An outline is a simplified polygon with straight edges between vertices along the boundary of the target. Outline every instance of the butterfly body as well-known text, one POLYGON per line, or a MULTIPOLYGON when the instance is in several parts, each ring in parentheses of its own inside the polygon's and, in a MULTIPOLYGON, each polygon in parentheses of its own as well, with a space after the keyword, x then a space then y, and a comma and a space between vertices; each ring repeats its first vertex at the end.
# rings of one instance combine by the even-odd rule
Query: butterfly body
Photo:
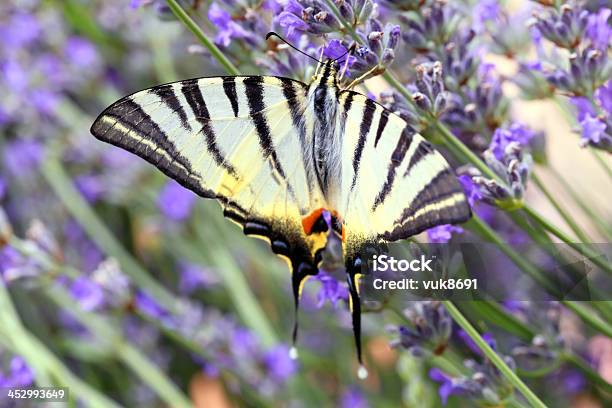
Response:
MULTIPOLYGON (((403 239, 440 224, 463 222, 469 218, 470 210, 459 183, 443 157, 401 118, 359 93, 338 87, 338 66, 331 60, 321 64, 309 85, 287 78, 254 76, 200 78, 162 85, 129 95, 107 108, 94 122, 91 131, 96 138, 128 150, 150 162, 170 177, 203 197, 216 199, 223 208, 224 215, 241 226, 245 234, 264 238, 269 241, 273 252, 287 259, 291 269, 296 312, 302 287, 308 276, 316 275, 330 233, 341 238, 359 359, 361 355, 360 345, 359 274, 364 263, 361 252, 366 245, 403 239)), ((297 334, 297 324, 294 328, 294 342, 297 334)))

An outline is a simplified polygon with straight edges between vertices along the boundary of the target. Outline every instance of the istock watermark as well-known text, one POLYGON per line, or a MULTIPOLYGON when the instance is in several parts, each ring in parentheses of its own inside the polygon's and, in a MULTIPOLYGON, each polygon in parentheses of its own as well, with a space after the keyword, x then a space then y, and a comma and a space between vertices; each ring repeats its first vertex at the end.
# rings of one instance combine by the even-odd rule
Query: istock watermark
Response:
POLYGON ((384 254, 380 255, 373 255, 372 262, 373 271, 385 272, 386 271, 404 272, 411 271, 415 272, 426 271, 434 272, 430 265, 436 256, 432 256, 429 260, 425 255, 421 255, 419 259, 397 259, 391 255, 384 254))

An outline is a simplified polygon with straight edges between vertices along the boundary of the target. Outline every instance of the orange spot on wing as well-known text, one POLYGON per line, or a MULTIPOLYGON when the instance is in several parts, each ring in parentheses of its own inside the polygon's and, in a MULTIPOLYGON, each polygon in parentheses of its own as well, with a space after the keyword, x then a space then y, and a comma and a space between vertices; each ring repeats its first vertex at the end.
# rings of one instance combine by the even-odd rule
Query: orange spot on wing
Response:
POLYGON ((313 210, 310 214, 303 218, 302 219, 302 223, 303 229, 306 235, 310 235, 312 231, 312 229, 316 221, 321 217, 322 213, 324 210, 324 208, 318 208, 320 209, 313 210))

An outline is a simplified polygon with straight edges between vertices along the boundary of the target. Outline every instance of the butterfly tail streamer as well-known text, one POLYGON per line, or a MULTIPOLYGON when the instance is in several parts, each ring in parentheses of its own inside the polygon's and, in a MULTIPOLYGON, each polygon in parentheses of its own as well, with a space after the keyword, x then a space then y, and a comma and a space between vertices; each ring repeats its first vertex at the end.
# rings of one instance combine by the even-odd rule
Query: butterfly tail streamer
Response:
POLYGON ((296 347, 297 341, 299 324, 298 323, 299 307, 299 303, 303 286, 310 274, 302 270, 302 268, 294 268, 292 276, 292 285, 294 300, 294 324, 292 334, 292 347, 290 351, 290 357, 296 360, 297 356, 297 351, 296 347))
POLYGON ((359 283, 361 268, 361 261, 359 257, 354 260, 348 260, 346 266, 348 287, 349 289, 349 306, 351 313, 354 338, 356 348, 357 358, 360 366, 358 372, 358 376, 361 380, 367 378, 368 373, 363 363, 361 335, 361 308, 359 292, 359 283))

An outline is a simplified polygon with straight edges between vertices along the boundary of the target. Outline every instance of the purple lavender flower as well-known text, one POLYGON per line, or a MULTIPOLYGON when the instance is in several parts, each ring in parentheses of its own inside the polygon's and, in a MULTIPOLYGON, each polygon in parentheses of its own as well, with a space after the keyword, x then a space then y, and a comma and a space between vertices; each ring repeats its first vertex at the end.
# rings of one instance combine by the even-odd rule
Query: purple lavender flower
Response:
POLYGON ((239 24, 232 20, 231 14, 221 8, 216 2, 213 2, 208 11, 208 17, 213 24, 218 28, 218 32, 215 38, 216 43, 225 47, 229 46, 233 38, 234 39, 248 39, 253 37, 253 34, 246 30, 239 24))
POLYGON ((157 201, 158 207, 165 216, 174 221, 185 221, 191 214, 192 209, 195 204, 196 196, 190 191, 186 189, 173 180, 169 180, 161 190, 157 201))
POLYGON ((450 396, 455 395, 464 395, 470 392, 470 388, 474 388, 472 384, 456 380, 436 367, 429 370, 429 377, 436 382, 441 383, 438 392, 443 405, 446 405, 450 396))
MULTIPOLYGON (((308 29, 308 24, 295 14, 295 13, 288 11, 282 11, 275 20, 281 27, 285 28, 286 34, 289 39, 295 39, 298 32, 305 31, 308 29)), ((287 7, 290 7, 291 1, 287 7)))
POLYGON ((8 372, 3 371, 1 366, 0 369, 0 388, 19 387, 28 387, 32 385, 34 380, 34 374, 22 357, 18 356, 15 356, 11 358, 8 372))
POLYGON ((95 311, 101 309, 105 303, 105 298, 103 289, 96 283, 87 277, 81 276, 74 280, 70 288, 70 292, 73 297, 79 304, 82 309, 86 311, 95 311))
POLYGON ((64 225, 63 230, 67 245, 68 251, 68 257, 77 260, 81 270, 88 273, 94 271, 104 259, 104 255, 97 245, 89 239, 80 225, 73 219, 69 219, 64 225))
POLYGON ((368 408, 369 404, 367 399, 364 395, 357 387, 351 387, 344 391, 341 397, 340 404, 340 408, 368 408))
POLYGON ((264 355, 264 361, 269 375, 276 381, 282 383, 292 376, 297 370, 297 366, 296 361, 290 358, 289 349, 286 345, 278 345, 267 351, 264 355))
POLYGON ((608 82, 599 88, 595 92, 595 97, 598 102, 600 106, 608 115, 612 115, 612 81, 608 81, 608 82))
POLYGON ((171 316, 169 312, 147 293, 138 289, 134 298, 134 305, 136 309, 153 319, 157 319, 164 322, 164 323, 168 323, 171 316))
POLYGON ((17 61, 13 60, 9 60, 0 65, 0 69, 2 76, 4 82, 10 90, 16 93, 25 92, 29 84, 30 79, 27 72, 17 61))
POLYGON ((448 224, 445 225, 441 225, 427 230, 428 237, 430 243, 447 243, 451 239, 453 234, 463 233, 465 231, 460 227, 448 224))
POLYGON ((561 376, 562 378, 563 388, 568 394, 573 395, 578 394, 585 390, 587 382, 584 376, 580 371, 571 369, 563 372, 561 376))
POLYGON ((59 93, 50 89, 38 88, 31 91, 29 95, 31 100, 32 105, 35 107, 40 114, 48 116, 52 115, 55 111, 60 102, 61 98, 59 93))
POLYGON ((469 175, 471 184, 465 177, 459 178, 467 190, 468 196, 476 197, 474 187, 471 183, 476 184, 480 201, 506 209, 516 209, 522 206, 523 198, 533 161, 532 157, 526 150, 525 145, 530 143, 536 134, 517 123, 505 129, 500 129, 496 131, 489 147, 483 154, 485 162, 499 177, 503 182, 482 176, 479 170, 471 167, 464 171, 462 176, 469 175))
POLYGON ((180 279, 179 282, 179 291, 184 294, 189 295, 201 289, 210 287, 212 285, 219 283, 219 279, 211 269, 203 267, 199 265, 183 261, 179 262, 180 279))
POLYGON ((27 258, 10 245, 4 245, 0 250, 0 276, 4 282, 10 282, 24 278, 32 278, 38 276, 41 272, 40 265, 32 258, 27 258))
POLYGON ((321 309, 327 300, 335 307, 339 299, 340 300, 348 300, 348 290, 346 286, 342 284, 335 278, 322 270, 314 277, 321 283, 321 287, 316 298, 318 299, 317 307, 321 309))
POLYGON ((33 15, 24 11, 20 11, 9 16, 8 23, 4 22, 0 28, 0 35, 3 40, 2 44, 3 48, 12 51, 27 47, 39 39, 42 33, 42 28, 37 18, 33 15))
POLYGON ((496 129, 489 148, 498 160, 502 160, 505 154, 505 151, 509 144, 513 142, 519 143, 523 147, 529 146, 531 140, 535 137, 535 133, 530 128, 518 123, 512 123, 509 127, 496 129))
POLYGON ((552 96, 554 93, 554 87, 546 80, 542 63, 539 61, 533 61, 529 62, 519 62, 519 69, 517 74, 511 80, 521 89, 523 97, 528 100, 535 99, 545 99, 552 96))
POLYGON ((136 9, 139 7, 143 6, 147 1, 148 0, 130 0, 130 8, 132 9, 136 9))
POLYGON ((44 150, 43 145, 36 140, 21 138, 8 143, 4 148, 4 164, 6 168, 13 176, 18 177, 29 176, 37 170, 43 158, 44 150))
POLYGON ((338 60, 338 62, 342 67, 346 62, 349 69, 357 61, 355 56, 347 54, 348 48, 344 46, 340 40, 336 39, 331 39, 323 49, 323 55, 328 58, 338 60), (338 59, 343 56, 345 58, 338 59))
POLYGON ((409 351, 415 356, 422 357, 430 352, 437 356, 443 354, 446 349, 451 334, 452 324, 452 320, 440 302, 434 301, 423 301, 421 302, 416 302, 409 308, 404 311, 404 313, 412 323, 412 327, 399 326, 391 329, 399 334, 399 338, 394 340, 391 344, 394 348, 400 346, 409 351))
POLYGON ((558 46, 563 48, 572 49, 576 48, 580 43, 584 34, 588 20, 588 11, 569 4, 565 4, 558 9, 552 8, 547 8, 547 13, 540 13, 535 15, 536 20, 534 24, 544 37, 558 46))
POLYGON ((586 34, 591 43, 594 47, 603 51, 607 50, 610 45, 610 38, 612 38, 612 29, 609 22, 610 16, 612 14, 612 10, 608 8, 602 8, 595 14, 590 14, 588 17, 588 21, 586 27, 586 34))
POLYGON ((65 56, 71 63, 77 67, 90 69, 99 63, 99 56, 96 49, 92 43, 83 38, 74 36, 74 37, 69 38, 64 47, 65 56))
MULTIPOLYGON (((479 356, 484 357, 482 350, 480 349, 472 339, 464 330, 461 329, 456 332, 458 336, 473 353, 479 356)), ((491 333, 485 332, 481 336, 489 346, 495 350, 496 348, 496 341, 491 333)))
POLYGON ((327 9, 327 6, 323 3, 310 0, 289 0, 285 6, 284 11, 278 16, 277 21, 282 27, 286 29, 287 36, 291 38, 295 36, 297 31, 305 31, 314 34, 319 34, 335 32, 340 30, 341 24, 332 11, 327 9))
POLYGON ((600 50, 591 46, 579 49, 569 55, 569 67, 563 66, 557 66, 556 69, 547 74, 547 79, 553 86, 562 91, 565 91, 573 96, 592 96, 596 89, 608 81, 612 70, 612 66, 606 52, 600 50))
POLYGON ((5 177, 0 176, 0 201, 3 200, 6 194, 8 186, 4 178, 5 177))
POLYGON ((584 119, 580 121, 581 133, 581 145, 584 146, 589 145, 606 150, 612 151, 612 137, 609 133, 609 124, 606 123, 598 117, 594 117, 587 113, 584 119))
POLYGON ((106 189, 104 185, 104 181, 97 176, 92 174, 82 174, 74 177, 74 182, 76 187, 86 200, 90 203, 95 203, 100 200, 106 191, 106 189))
MULTIPOLYGON (((231 346, 233 353, 239 356, 250 356, 254 355, 257 351, 259 347, 259 343, 257 338, 252 331, 246 328, 242 327, 238 327, 233 331, 231 339, 231 346)), ((287 357, 289 354, 287 351, 287 357)))
POLYGON ((452 93, 448 98, 448 106, 442 118, 448 125, 464 134, 469 144, 476 150, 482 150, 483 140, 487 140, 490 134, 506 120, 509 108, 509 101, 503 96, 502 83, 492 64, 484 64, 477 66, 475 58, 471 58, 471 64, 464 56, 458 59, 462 66, 460 70, 462 80, 458 82, 453 71, 447 72, 444 78, 444 82, 450 91, 459 93, 452 93), (464 83, 474 76, 477 78, 476 85, 472 87, 466 87, 464 83))
POLYGON ((596 114, 595 110, 592 104, 587 97, 571 97, 570 99, 571 103, 575 106, 578 120, 581 121, 588 115, 595 116, 596 114))
POLYGON ((95 269, 91 275, 91 280, 103 290, 106 297, 106 305, 122 306, 127 303, 131 293, 130 280, 121 270, 118 262, 113 258, 109 258, 99 264, 99 266, 95 269))
POLYGON ((416 67, 417 76, 415 84, 418 91, 412 94, 412 98, 414 102, 420 109, 437 117, 443 114, 447 107, 448 94, 445 90, 443 78, 443 70, 442 65, 438 60, 432 64, 421 64, 416 67))
POLYGON ((588 113, 580 123, 582 130, 582 139, 587 143, 592 142, 598 144, 605 135, 606 128, 606 124, 601 121, 596 117, 594 117, 589 114, 588 113))
POLYGON ((470 175, 466 174, 461 174, 458 178, 463 188, 469 203, 473 207, 475 203, 483 199, 483 194, 479 186, 475 183, 470 175))
POLYGON ((473 26, 475 31, 479 33, 483 31, 486 27, 487 23, 496 20, 499 16, 501 12, 501 8, 498 0, 484 0, 477 3, 472 11, 473 19, 473 26))

